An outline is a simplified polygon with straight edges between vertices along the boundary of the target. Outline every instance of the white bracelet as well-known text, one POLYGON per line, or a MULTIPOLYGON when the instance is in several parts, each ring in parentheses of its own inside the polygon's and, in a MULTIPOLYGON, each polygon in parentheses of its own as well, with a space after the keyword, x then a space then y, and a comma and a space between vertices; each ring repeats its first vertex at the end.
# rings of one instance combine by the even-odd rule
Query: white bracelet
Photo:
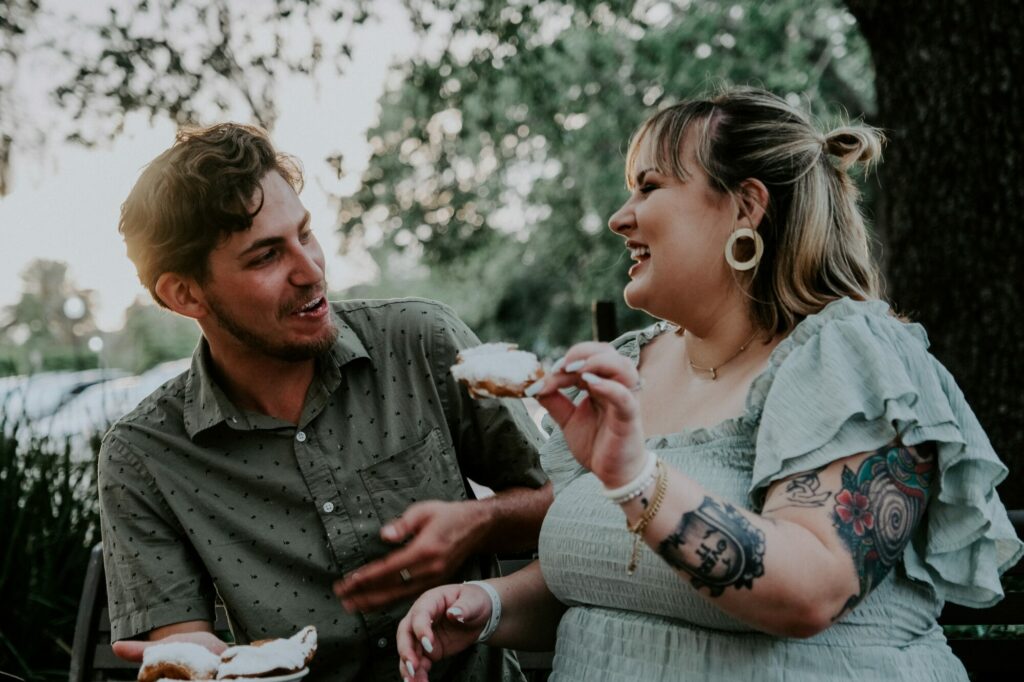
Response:
POLYGON ((502 606, 500 596, 493 586, 486 582, 473 580, 465 583, 481 587, 489 596, 491 603, 491 612, 489 620, 477 638, 476 642, 484 642, 488 640, 497 629, 501 618, 502 610, 502 606))
POLYGON ((641 472, 633 479, 624 485, 613 489, 604 488, 603 495, 617 504, 622 504, 641 495, 654 481, 656 477, 657 456, 652 452, 646 451, 647 459, 641 472))

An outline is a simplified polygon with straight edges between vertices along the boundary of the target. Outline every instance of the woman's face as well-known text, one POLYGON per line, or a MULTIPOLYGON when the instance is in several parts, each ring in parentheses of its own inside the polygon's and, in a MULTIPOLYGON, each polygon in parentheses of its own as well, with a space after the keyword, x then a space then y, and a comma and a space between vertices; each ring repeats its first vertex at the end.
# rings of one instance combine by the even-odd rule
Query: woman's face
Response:
POLYGON ((725 244, 737 221, 736 205, 729 195, 715 191, 710 185, 709 178, 696 161, 690 140, 693 133, 687 133, 682 150, 685 168, 689 171, 689 178, 681 180, 656 167, 653 141, 649 139, 642 142, 633 171, 631 194, 626 202, 609 220, 610 229, 624 238, 634 263, 629 270, 630 281, 623 293, 629 307, 642 309, 657 317, 682 324, 693 322, 717 309, 725 297, 735 290, 735 278, 724 258, 725 244))

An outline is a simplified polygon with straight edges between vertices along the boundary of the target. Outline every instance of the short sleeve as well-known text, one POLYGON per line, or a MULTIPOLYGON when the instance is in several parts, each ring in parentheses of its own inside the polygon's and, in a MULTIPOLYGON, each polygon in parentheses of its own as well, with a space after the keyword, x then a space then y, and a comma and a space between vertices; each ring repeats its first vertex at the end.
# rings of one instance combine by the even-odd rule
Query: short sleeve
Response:
POLYGON ((150 475, 128 445, 117 437, 116 432, 120 427, 116 426, 105 438, 99 456, 98 483, 101 518, 101 528, 112 640, 131 638, 165 625, 192 620, 214 620, 212 586, 184 531, 175 519, 150 475))
POLYGON ((1007 469, 997 456, 951 375, 927 350, 928 340, 920 325, 906 324, 890 314, 884 301, 856 302, 844 298, 805 320, 776 348, 765 375, 753 387, 764 401, 756 436, 756 455, 750 494, 758 502, 772 482, 855 454, 875 450, 898 438, 908 447, 930 442, 936 446, 938 473, 924 520, 903 555, 907 576, 933 586, 938 598, 976 607, 987 607, 1003 597, 999 574, 1019 559, 1023 550, 994 487, 1007 476, 1007 469))
POLYGON ((540 453, 542 468, 553 483, 553 495, 558 496, 570 483, 589 472, 573 456, 560 430, 550 416, 546 413, 542 419, 542 427, 549 436, 540 453))
POLYGON ((449 425, 461 469, 471 480, 497 490, 518 486, 538 488, 548 481, 540 465, 538 451, 544 439, 521 401, 512 399, 473 399, 463 386, 456 381, 450 371, 459 350, 479 345, 479 339, 448 307, 435 304, 439 312, 434 323, 432 357, 433 367, 445 405, 449 425))

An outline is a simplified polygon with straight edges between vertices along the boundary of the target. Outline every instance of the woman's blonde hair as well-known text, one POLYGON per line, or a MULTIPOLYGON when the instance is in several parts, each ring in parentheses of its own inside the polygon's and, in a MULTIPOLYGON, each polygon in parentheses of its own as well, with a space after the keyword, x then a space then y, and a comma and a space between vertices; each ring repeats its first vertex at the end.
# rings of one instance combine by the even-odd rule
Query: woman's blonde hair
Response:
POLYGON ((803 112, 776 95, 753 87, 727 90, 711 98, 678 103, 655 114, 640 127, 631 140, 626 165, 627 184, 632 184, 642 146, 652 150, 656 169, 685 181, 690 175, 684 164, 684 138, 692 131, 696 161, 707 174, 714 190, 734 196, 741 194, 746 179, 759 179, 768 189, 769 198, 758 232, 764 241, 764 252, 748 283, 754 321, 760 328, 786 334, 803 318, 821 310, 828 302, 847 296, 861 301, 880 297, 880 276, 870 251, 864 219, 859 208, 859 191, 847 171, 856 164, 867 166, 880 157, 884 138, 879 130, 862 124, 844 125, 822 135, 803 112))

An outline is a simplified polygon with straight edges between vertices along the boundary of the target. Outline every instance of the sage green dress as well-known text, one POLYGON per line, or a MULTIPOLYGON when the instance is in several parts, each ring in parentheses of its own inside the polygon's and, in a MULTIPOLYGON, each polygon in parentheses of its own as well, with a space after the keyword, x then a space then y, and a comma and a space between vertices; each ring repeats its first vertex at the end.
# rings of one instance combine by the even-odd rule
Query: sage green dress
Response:
MULTIPOLYGON (((723 499, 756 511, 771 482, 859 452, 872 451, 900 437, 907 446, 933 441, 938 450, 938 473, 925 517, 898 566, 856 609, 819 635, 803 640, 766 636, 719 610, 645 545, 638 571, 631 577, 624 572, 632 543, 621 511, 600 494, 600 482, 576 463, 557 429, 547 420, 552 436, 542 451, 542 463, 554 482, 556 498, 544 522, 539 548, 542 571, 550 590, 569 607, 559 627, 551 682, 633 682, 637 680, 783 680, 790 682, 833 680, 967 680, 966 672, 946 644, 936 620, 945 600, 983 608, 1002 598, 999 576, 1023 551, 994 488, 1007 474, 950 374, 927 352, 928 340, 921 326, 900 322, 882 301, 858 302, 842 298, 799 324, 772 352, 767 368, 751 385, 744 414, 711 427, 649 438, 646 447, 723 499)), ((618 339, 619 351, 636 361, 641 347, 670 326, 662 323, 618 339)))

